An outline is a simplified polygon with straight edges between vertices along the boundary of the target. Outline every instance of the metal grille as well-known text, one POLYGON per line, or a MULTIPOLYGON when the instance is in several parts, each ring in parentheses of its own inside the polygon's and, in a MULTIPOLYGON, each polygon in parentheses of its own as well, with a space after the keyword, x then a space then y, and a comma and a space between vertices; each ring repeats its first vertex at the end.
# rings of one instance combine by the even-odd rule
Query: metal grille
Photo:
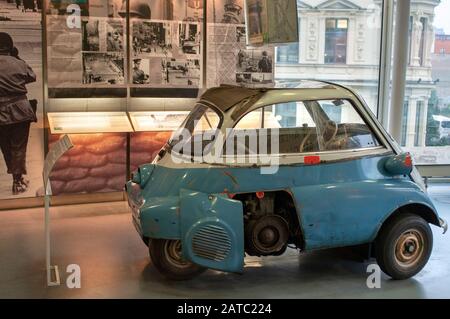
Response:
POLYGON ((202 227, 197 231, 193 237, 192 244, 193 251, 196 256, 210 260, 217 261, 222 261, 226 259, 231 249, 231 240, 228 234, 225 229, 219 226, 209 225, 202 227))

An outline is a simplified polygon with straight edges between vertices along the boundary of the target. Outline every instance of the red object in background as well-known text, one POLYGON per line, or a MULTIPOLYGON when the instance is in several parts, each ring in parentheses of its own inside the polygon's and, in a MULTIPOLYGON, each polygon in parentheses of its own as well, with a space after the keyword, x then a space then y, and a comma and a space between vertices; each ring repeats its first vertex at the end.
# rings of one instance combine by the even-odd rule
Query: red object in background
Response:
POLYGON ((309 165, 314 165, 319 164, 321 160, 320 161, 320 156, 305 156, 304 159, 304 164, 309 165))
POLYGON ((410 154, 407 154, 405 158, 404 163, 407 167, 411 167, 412 165, 412 159, 410 154))
POLYGON ((256 192, 256 197, 259 199, 263 199, 265 194, 264 193, 263 191, 259 191, 261 192, 256 192))
POLYGON ((437 54, 450 54, 450 35, 436 35, 435 38, 435 44, 434 53, 437 54))

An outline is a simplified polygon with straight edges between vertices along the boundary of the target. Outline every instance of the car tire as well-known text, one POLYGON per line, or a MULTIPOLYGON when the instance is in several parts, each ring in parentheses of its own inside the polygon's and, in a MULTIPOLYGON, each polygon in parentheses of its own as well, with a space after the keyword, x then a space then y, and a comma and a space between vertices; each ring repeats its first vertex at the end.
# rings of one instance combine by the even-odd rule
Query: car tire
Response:
POLYGON ((426 264, 431 254, 433 243, 433 236, 428 222, 419 216, 411 214, 402 214, 395 217, 383 226, 375 242, 375 249, 376 259, 381 269, 393 279, 397 280, 406 279, 412 277, 422 270, 426 264))
POLYGON ((152 262, 157 269, 162 275, 171 280, 181 281, 182 280, 188 280, 193 278, 205 271, 206 269, 191 262, 184 260, 181 255, 181 242, 178 240, 152 239, 149 244, 149 251, 152 262))

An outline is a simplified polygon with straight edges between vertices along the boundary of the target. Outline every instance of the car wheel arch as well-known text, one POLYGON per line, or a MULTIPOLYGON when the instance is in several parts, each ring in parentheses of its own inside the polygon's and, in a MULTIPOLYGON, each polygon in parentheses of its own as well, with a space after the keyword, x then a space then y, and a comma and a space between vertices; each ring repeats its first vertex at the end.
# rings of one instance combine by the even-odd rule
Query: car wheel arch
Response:
POLYGON ((439 219, 435 210, 430 206, 424 203, 414 202, 416 203, 409 203, 402 205, 398 207, 385 217, 380 223, 376 231, 375 235, 373 239, 376 239, 382 228, 386 225, 392 220, 403 214, 413 214, 421 217, 430 224, 440 227, 439 219))

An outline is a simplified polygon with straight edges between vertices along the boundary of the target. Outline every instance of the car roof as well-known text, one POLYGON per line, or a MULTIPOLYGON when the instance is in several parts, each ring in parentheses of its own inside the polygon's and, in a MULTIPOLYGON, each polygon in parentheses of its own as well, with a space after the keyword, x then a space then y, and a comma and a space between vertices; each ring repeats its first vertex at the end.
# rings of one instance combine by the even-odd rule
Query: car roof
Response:
POLYGON ((261 106, 292 101, 347 98, 353 96, 351 92, 344 87, 331 83, 319 81, 303 80, 293 84, 280 85, 276 88, 248 88, 236 86, 226 85, 209 89, 200 97, 200 101, 208 102, 218 108, 225 113, 229 111, 235 106, 246 100, 253 100, 252 103, 244 103, 240 108, 240 112, 245 111, 242 108, 246 109, 251 108, 256 104, 261 106))

